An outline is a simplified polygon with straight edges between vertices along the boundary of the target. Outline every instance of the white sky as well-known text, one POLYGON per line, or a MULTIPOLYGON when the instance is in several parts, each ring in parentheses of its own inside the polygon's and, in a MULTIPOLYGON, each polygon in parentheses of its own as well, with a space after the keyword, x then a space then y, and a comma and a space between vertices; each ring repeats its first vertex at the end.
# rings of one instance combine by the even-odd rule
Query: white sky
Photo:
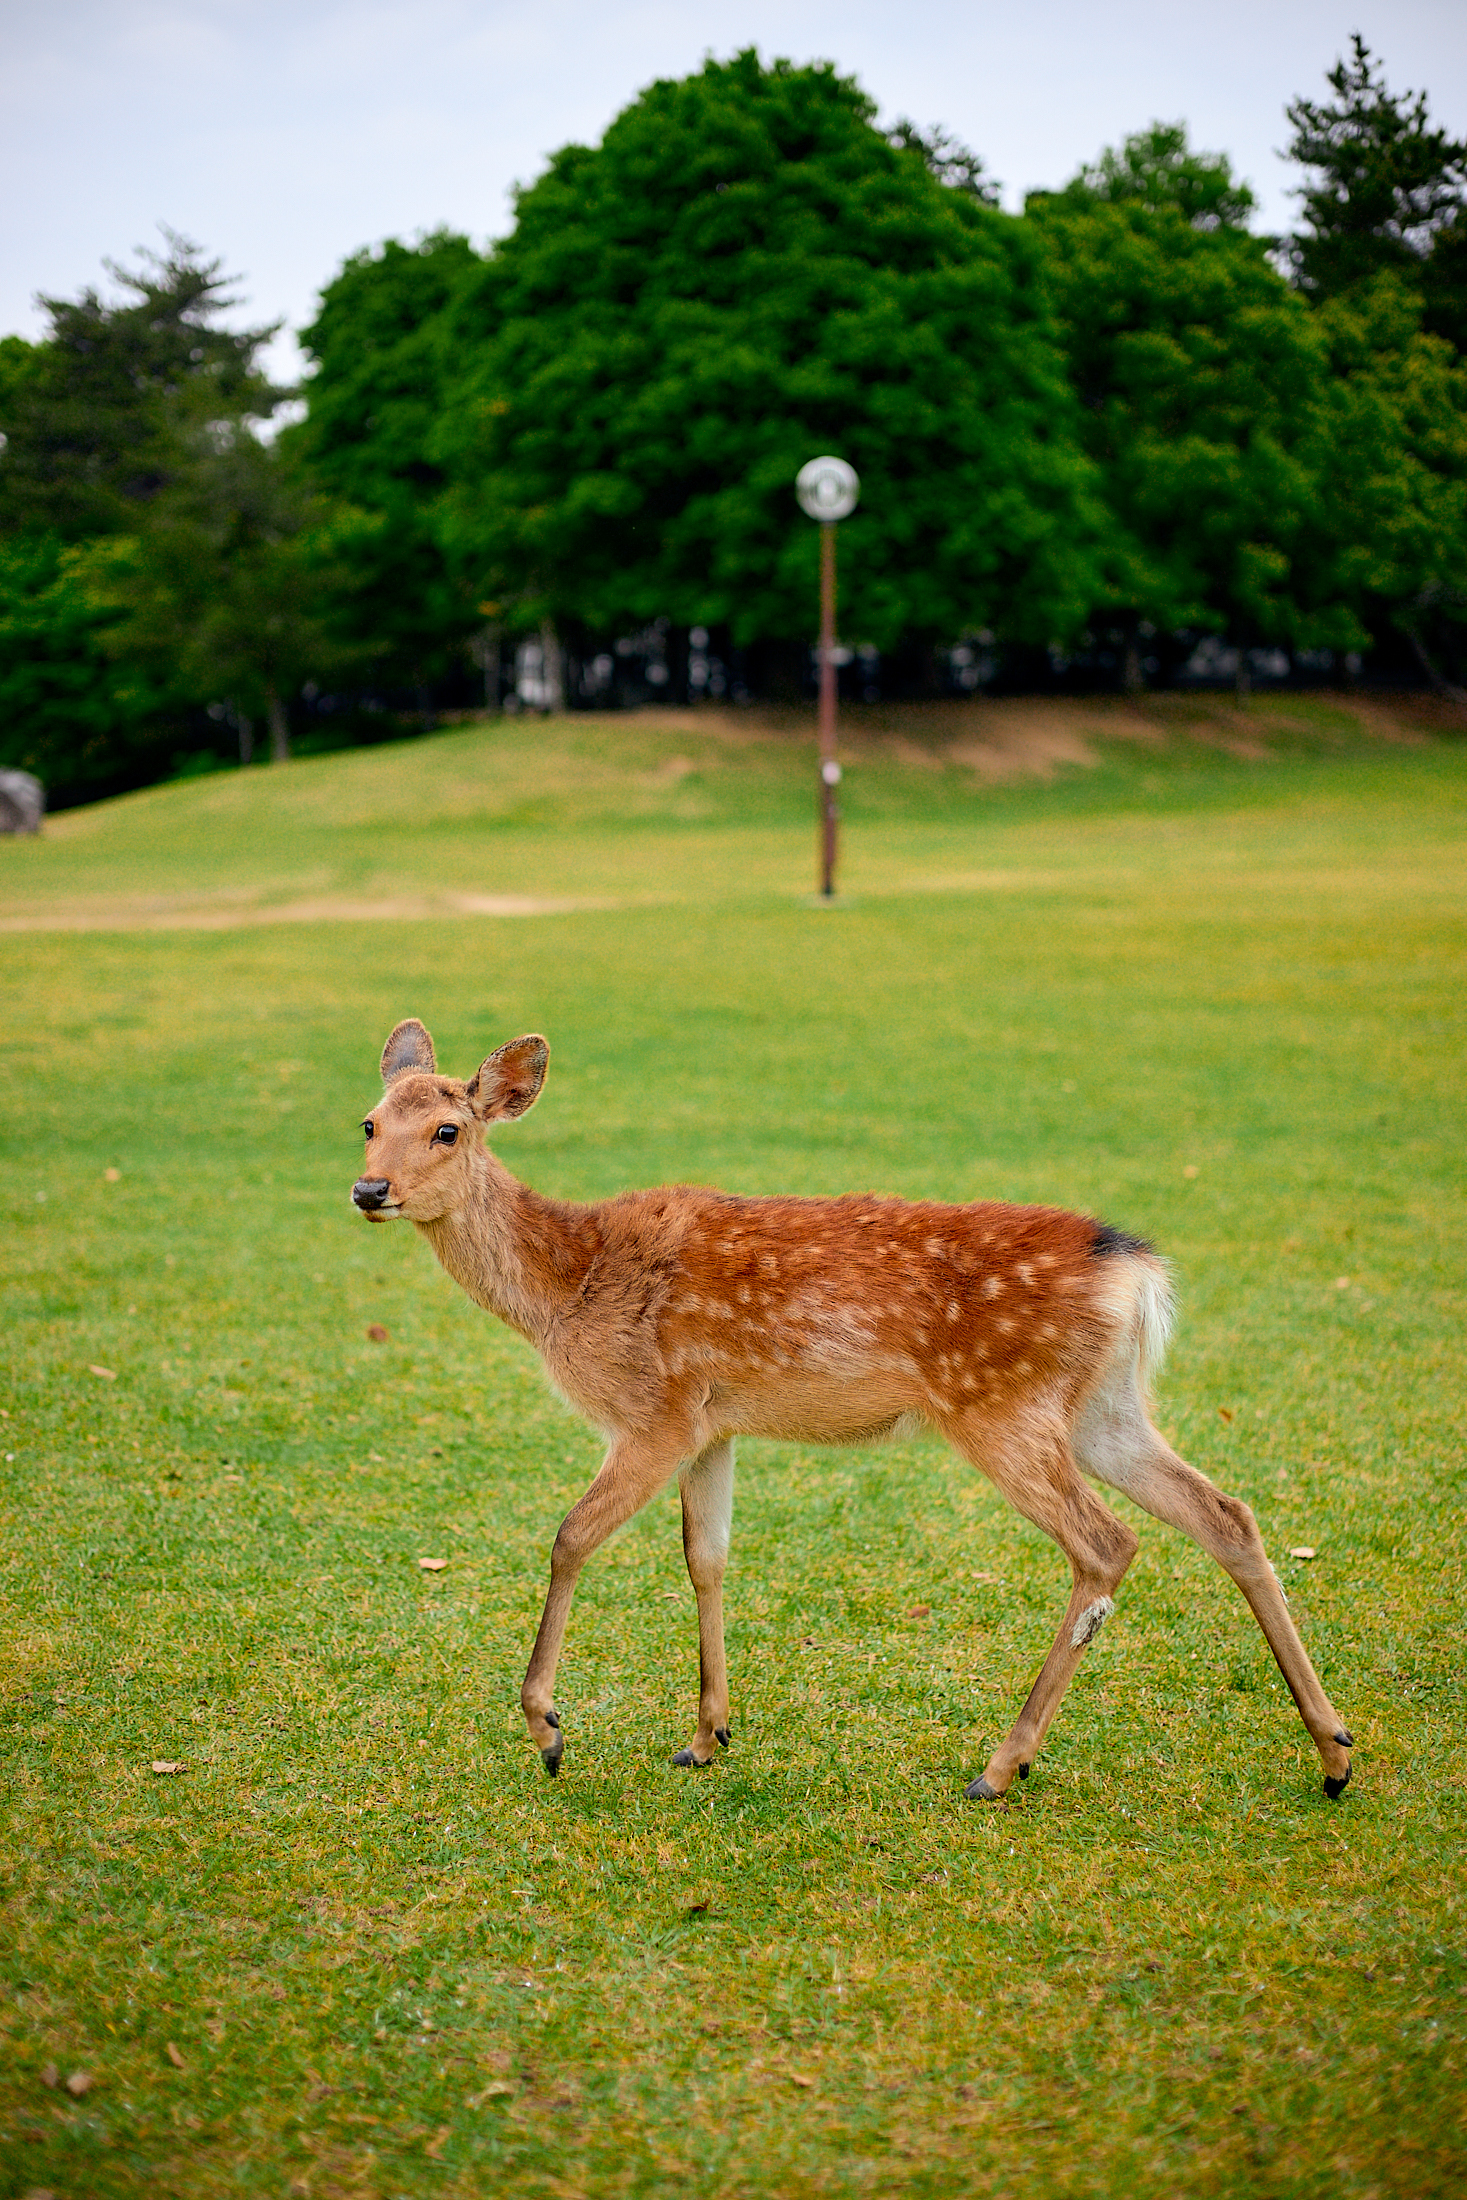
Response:
MULTIPOLYGON (((1083 160, 1154 118, 1187 120, 1197 145, 1227 151, 1260 196, 1265 227, 1288 225, 1285 101, 1324 93, 1323 77, 1358 27, 1385 61, 1394 89, 1426 87, 1437 122, 1467 136, 1467 7, 1462 0, 1212 0, 900 0, 537 0, 0 0, 0 332, 39 333, 34 293, 70 294, 99 279, 102 256, 128 258, 166 222, 221 255, 242 278, 253 319, 309 320, 315 293, 352 249, 446 223, 481 242, 508 227, 510 186, 534 178, 550 150, 571 139, 590 143, 643 85, 754 43, 767 58, 832 59, 878 100, 883 117, 943 123, 982 154, 1013 206, 1028 187, 1063 182, 1083 160)), ((283 345, 273 363, 288 373, 295 353, 283 345)))

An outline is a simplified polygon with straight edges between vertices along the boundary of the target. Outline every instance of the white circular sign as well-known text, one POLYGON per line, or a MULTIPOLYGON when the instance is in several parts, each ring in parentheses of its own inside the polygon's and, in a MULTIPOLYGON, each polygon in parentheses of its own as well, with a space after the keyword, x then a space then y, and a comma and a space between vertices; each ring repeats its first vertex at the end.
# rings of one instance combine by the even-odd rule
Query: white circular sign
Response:
POLYGON ((828 455, 814 458, 803 466, 796 478, 797 497, 804 512, 813 519, 825 522, 841 521, 854 511, 859 497, 859 479, 854 469, 842 459, 828 455))

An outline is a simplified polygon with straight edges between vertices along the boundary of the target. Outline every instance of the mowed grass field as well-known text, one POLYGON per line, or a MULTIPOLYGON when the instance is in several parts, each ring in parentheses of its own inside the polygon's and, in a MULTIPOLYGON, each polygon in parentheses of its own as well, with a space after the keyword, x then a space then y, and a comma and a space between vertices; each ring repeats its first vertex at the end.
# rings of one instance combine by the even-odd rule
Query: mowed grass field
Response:
POLYGON ((706 718, 484 725, 390 748, 175 785, 57 819, 38 843, 0 843, 4 1261, 0 2195, 365 2195, 1448 2195, 1467 2184, 1463 1291, 1467 974, 1467 741, 1421 715, 1285 698, 1256 704, 876 714, 851 732, 842 905, 815 908, 812 744, 790 724, 706 718), (415 1013, 457 1074, 521 1029, 551 1036, 547 1092, 497 1150, 538 1188, 580 1198, 656 1181, 1063 1203, 1151 1236, 1175 1263, 1183 1313, 1157 1412, 1181 1452, 1254 1507, 1313 1660, 1356 1737, 1354 1783, 1337 1805, 1244 1602, 1200 1550, 1140 1514, 1141 1551, 1024 1787, 998 1808, 962 1798, 1044 1658, 1069 1588, 1060 1554, 933 1440, 864 1453, 743 1444, 727 1595, 735 1741, 707 1773, 673 1770, 694 1721, 698 1652, 670 1489, 582 1577, 557 1691, 567 1759, 548 1782, 517 1706, 556 1526, 600 1456, 522 1344, 461 1298, 408 1227, 368 1229, 347 1207, 382 1039, 415 1013))

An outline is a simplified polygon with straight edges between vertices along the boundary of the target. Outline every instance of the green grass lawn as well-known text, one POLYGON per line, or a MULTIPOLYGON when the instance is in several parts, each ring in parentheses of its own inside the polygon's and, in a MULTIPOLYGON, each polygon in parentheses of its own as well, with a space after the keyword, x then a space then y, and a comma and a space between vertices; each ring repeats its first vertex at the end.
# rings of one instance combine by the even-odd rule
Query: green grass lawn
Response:
POLYGON ((851 741, 843 905, 816 909, 810 746, 738 721, 516 724, 167 787, 59 819, 38 843, 0 843, 4 1272, 0 2195, 933 2195, 1441 2195, 1467 2184, 1463 1322, 1467 745, 1297 698, 1254 710, 1072 711, 1039 776, 1002 778, 930 716, 872 722, 851 741), (1069 1586, 1060 1554, 934 1441, 865 1453, 744 1444, 727 1597, 735 1746, 701 1776, 669 1766, 694 1723, 698 1655, 673 1492, 655 1503, 583 1576, 557 1689, 567 1761, 547 1782, 517 1705, 556 1526, 599 1460, 522 1345, 459 1296, 409 1229, 367 1229, 347 1206, 382 1039, 401 1015, 421 1015, 456 1073, 523 1028, 552 1038, 546 1096, 497 1150, 539 1188, 586 1198, 654 1181, 1062 1202, 1152 1236, 1176 1263, 1183 1313, 1158 1417, 1182 1453, 1254 1507, 1321 1679, 1356 1735, 1355 1782, 1337 1806, 1247 1607, 1199 1550, 1140 1515, 1141 1552, 1022 1792, 996 1809, 962 1799, 1048 1649, 1069 1586))

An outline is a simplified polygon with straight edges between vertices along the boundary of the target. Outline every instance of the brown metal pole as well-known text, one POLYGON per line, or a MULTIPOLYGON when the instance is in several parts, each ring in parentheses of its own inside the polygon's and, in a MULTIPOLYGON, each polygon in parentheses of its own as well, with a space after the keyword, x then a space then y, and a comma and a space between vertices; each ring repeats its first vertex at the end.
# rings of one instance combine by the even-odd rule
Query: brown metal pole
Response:
POLYGON ((835 795, 841 772, 837 759, 836 593, 837 589, 835 522, 821 522, 821 591, 819 728, 821 816, 821 894, 828 899, 834 896, 839 811, 835 795))

